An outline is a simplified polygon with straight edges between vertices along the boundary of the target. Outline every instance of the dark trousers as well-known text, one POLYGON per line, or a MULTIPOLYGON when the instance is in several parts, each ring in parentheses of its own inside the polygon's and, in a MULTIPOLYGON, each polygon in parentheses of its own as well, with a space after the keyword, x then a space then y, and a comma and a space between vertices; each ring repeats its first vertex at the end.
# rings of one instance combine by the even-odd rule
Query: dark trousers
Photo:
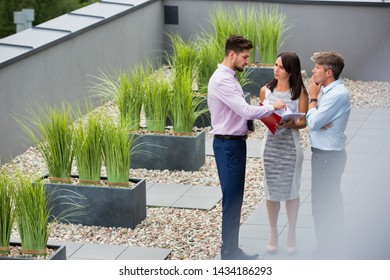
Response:
POLYGON ((312 212, 314 220, 317 243, 317 248, 314 254, 313 258, 328 259, 341 258, 340 254, 343 250, 344 226, 344 214, 343 199, 340 187, 341 183, 341 177, 344 171, 347 157, 345 150, 339 151, 321 151, 313 149, 312 158, 311 162, 312 172, 312 176, 311 180, 312 188, 311 192, 312 196, 312 212))
POLYGON ((243 198, 245 179, 246 159, 247 149, 245 140, 230 140, 214 138, 213 145, 214 152, 222 193, 222 245, 221 254, 226 255, 233 252, 238 249, 239 232, 242 201, 243 203, 243 198))

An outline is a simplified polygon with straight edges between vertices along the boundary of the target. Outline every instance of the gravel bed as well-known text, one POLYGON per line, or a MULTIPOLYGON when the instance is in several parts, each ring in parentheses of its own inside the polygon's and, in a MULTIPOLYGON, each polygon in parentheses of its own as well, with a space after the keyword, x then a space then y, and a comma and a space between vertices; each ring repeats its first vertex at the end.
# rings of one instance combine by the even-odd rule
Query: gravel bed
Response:
MULTIPOLYGON (((137 246, 167 248, 173 250, 168 259, 214 259, 219 252, 221 237, 221 203, 219 203, 209 211, 193 209, 194 210, 162 207, 147 207, 147 218, 133 230, 126 228, 112 228, 93 226, 85 226, 73 224, 56 224, 49 238, 61 241, 69 241, 89 243, 112 244, 122 244, 132 246, 137 246)), ((130 176, 136 178, 145 178, 149 182, 186 184, 215 187, 219 187, 219 183, 214 158, 206 155, 206 163, 196 172, 159 170, 131 169, 130 176)), ((352 108, 390 108, 390 84, 386 82, 367 82, 344 79, 345 83, 351 93, 352 108)), ((263 172, 259 158, 248 158, 247 164, 246 187, 242 215, 242 221, 247 218, 263 199, 263 172)), ((23 170, 40 174, 47 173, 44 161, 35 147, 30 147, 26 152, 16 157, 13 161, 17 166, 23 170)), ((263 139, 264 128, 260 121, 255 120, 256 132, 250 135, 249 139, 263 139)), ((301 130, 302 147, 306 148, 309 144, 308 128, 301 130)), ((115 113, 115 105, 108 103, 100 108, 108 113, 115 113)), ((258 104, 258 98, 252 97, 251 104, 258 104)), ((18 237, 18 233, 14 229, 12 237, 18 237)), ((73 172, 77 173, 75 166, 73 172)), ((310 81, 305 79, 306 84, 310 81)))

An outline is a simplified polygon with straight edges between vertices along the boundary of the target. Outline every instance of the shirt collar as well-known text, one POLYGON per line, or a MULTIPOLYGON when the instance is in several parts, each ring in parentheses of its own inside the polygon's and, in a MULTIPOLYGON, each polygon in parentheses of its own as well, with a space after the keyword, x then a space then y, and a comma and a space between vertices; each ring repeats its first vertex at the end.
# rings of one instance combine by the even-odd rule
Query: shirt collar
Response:
POLYGON ((233 76, 235 76, 235 71, 232 69, 222 64, 218 64, 218 67, 223 70, 229 73, 233 76))
POLYGON ((341 79, 339 79, 326 86, 327 87, 322 87, 322 93, 325 94, 335 87, 336 86, 344 83, 343 82, 341 79))

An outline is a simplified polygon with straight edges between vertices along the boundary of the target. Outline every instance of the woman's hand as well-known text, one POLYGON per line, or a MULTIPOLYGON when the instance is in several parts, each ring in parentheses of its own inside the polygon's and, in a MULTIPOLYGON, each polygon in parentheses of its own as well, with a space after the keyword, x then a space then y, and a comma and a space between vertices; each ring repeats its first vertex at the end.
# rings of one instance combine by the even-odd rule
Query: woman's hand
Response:
POLYGON ((283 128, 294 128, 295 124, 294 121, 290 120, 288 121, 282 121, 278 124, 276 126, 278 129, 283 128))

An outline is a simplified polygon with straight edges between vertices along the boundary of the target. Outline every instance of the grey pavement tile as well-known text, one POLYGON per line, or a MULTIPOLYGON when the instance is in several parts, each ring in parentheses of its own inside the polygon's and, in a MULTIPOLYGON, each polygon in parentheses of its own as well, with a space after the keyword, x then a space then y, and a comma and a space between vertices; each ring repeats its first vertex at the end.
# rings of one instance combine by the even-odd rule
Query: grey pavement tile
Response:
POLYGON ((388 108, 376 108, 369 117, 368 120, 386 121, 389 121, 390 119, 390 109, 388 108))
POLYGON ((361 136, 376 137, 389 136, 390 134, 390 130, 386 129, 387 128, 381 129, 374 127, 365 126, 361 128, 353 135, 356 136, 361 136))
POLYGON ((365 172, 361 172, 354 170, 356 171, 345 170, 343 173, 341 181, 342 184, 355 184, 359 183, 364 176, 365 176, 365 172))
POLYGON ((189 190, 192 186, 180 184, 168 184, 155 183, 151 187, 147 189, 146 197, 148 206, 157 206, 170 207, 189 190))
POLYGON ((306 190, 302 190, 301 188, 300 193, 300 208, 309 198, 310 200, 311 195, 311 191, 310 189, 306 190))
MULTIPOLYGON (((269 226, 267 225, 246 224, 242 224, 240 228, 240 240, 243 239, 247 238, 252 239, 268 239, 269 235, 269 226)), ((284 226, 278 226, 278 230, 280 234, 284 228, 284 226)))
POLYGON ((219 198, 213 197, 203 197, 186 195, 181 197, 176 201, 172 204, 172 207, 181 208, 200 209, 205 210, 209 210, 213 208, 221 199, 219 196, 219 198))
POLYGON ((300 194, 300 204, 302 205, 307 198, 311 195, 311 191, 310 188, 306 189, 302 189, 302 185, 301 187, 300 194))
MULTIPOLYGON (((268 216, 267 211, 265 206, 265 202, 262 202, 251 214, 243 223, 243 225, 256 225, 269 226, 268 216)), ((287 223, 287 216, 283 213, 281 212, 278 219, 278 225, 281 226, 285 226, 287 223)))
POLYGON ((311 203, 311 194, 310 196, 309 194, 308 199, 305 200, 304 203, 301 204, 299 210, 298 215, 302 215, 307 214, 311 215, 312 214, 311 203))
POLYGON ((117 260, 164 260, 168 257, 172 250, 168 249, 156 248, 141 247, 129 246, 117 257, 117 260))
POLYGON ((301 211, 301 208, 298 214, 297 224, 297 228, 313 228, 314 226, 314 222, 313 217, 311 213, 311 208, 310 206, 306 206, 306 204, 305 203, 305 207, 309 209, 309 211, 301 211))
POLYGON ((253 157, 257 158, 261 158, 261 149, 262 141, 260 140, 247 140, 247 157, 249 157, 253 158, 253 157))
POLYGON ((146 188, 147 190, 151 188, 154 184, 157 184, 153 182, 150 182, 146 181, 146 188))
POLYGON ((346 150, 347 156, 347 162, 351 161, 352 162, 373 162, 373 161, 377 155, 378 154, 372 153, 370 154, 358 152, 352 149, 351 147, 347 146, 346 150))
POLYGON ((302 170, 308 171, 306 170, 311 170, 311 152, 309 153, 304 153, 305 157, 305 159, 303 161, 302 166, 302 170))
POLYGON ((171 184, 155 183, 154 185, 149 188, 147 193, 150 194, 148 193, 154 194, 152 193, 163 194, 178 195, 179 197, 185 194, 192 186, 188 185, 180 184, 171 184))
POLYGON ((184 194, 187 196, 207 197, 222 198, 222 193, 220 187, 198 186, 193 186, 184 194))
POLYGON ((64 245, 66 248, 66 258, 68 259, 78 251, 84 244, 79 242, 64 241, 50 240, 49 239, 49 244, 58 245, 64 245))
POLYGON ((88 260, 115 260, 119 256, 126 250, 127 246, 125 245, 118 245, 96 244, 92 244, 86 243, 73 254, 70 258, 71 259, 75 260, 79 259, 88 260))
POLYGON ((363 121, 376 110, 372 108, 352 108, 350 114, 349 120, 359 120, 363 121))
POLYGON ((362 128, 375 128, 380 130, 384 130, 385 133, 388 127, 389 126, 388 121, 384 120, 380 120, 373 118, 368 120, 367 120, 363 123, 362 128))
MULTIPOLYGON (((311 190, 311 173, 310 176, 305 175, 305 177, 303 178, 301 177, 300 193, 308 191, 310 192, 311 190)), ((301 194, 301 198, 303 197, 302 195, 304 194, 301 194)))
POLYGON ((362 126, 367 117, 360 119, 352 119, 351 115, 346 126, 346 131, 355 131, 355 132, 359 130, 362 126))
POLYGON ((351 172, 363 172, 367 170, 370 166, 372 162, 368 161, 360 161, 352 160, 348 159, 346 163, 345 169, 346 169, 351 172))
POLYGON ((206 138, 205 145, 205 151, 206 155, 214 156, 212 155, 214 155, 212 143, 213 143, 212 140, 212 138, 206 138))
POLYGON ((356 135, 348 142, 348 146, 347 147, 349 151, 353 151, 357 153, 366 153, 377 154, 380 150, 381 147, 385 144, 388 139, 385 137, 373 137, 369 135, 360 136, 356 135))
POLYGON ((176 194, 168 194, 162 193, 164 194, 158 193, 147 193, 146 197, 147 201, 147 206, 167 207, 171 207, 181 196, 176 194))
POLYGON ((267 253, 264 258, 264 260, 306 260, 311 259, 311 254, 314 249, 316 244, 314 230, 311 228, 301 228, 297 227, 296 231, 297 245, 297 250, 295 255, 289 255, 286 250, 287 230, 283 230, 279 236, 279 243, 278 250, 275 254, 271 254, 267 253))
POLYGON ((147 191, 147 205, 150 206, 173 207, 180 208, 192 208, 208 210, 211 209, 221 200, 222 196, 221 191, 219 187, 193 186, 177 184, 160 184, 156 183, 151 187, 147 191))

